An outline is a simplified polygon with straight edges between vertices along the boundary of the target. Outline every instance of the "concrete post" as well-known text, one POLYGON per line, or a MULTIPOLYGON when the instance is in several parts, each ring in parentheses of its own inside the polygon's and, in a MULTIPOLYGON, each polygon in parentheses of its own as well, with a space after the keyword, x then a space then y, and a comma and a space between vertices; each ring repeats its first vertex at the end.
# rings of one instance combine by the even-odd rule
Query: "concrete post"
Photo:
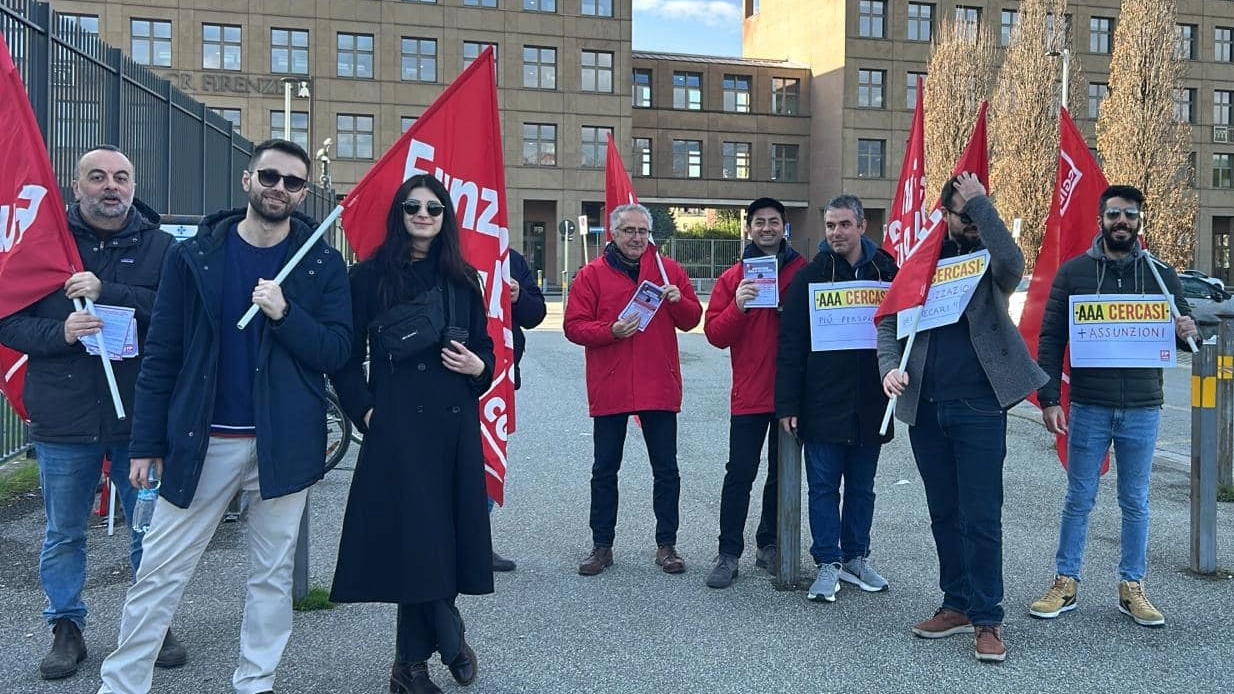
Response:
POLYGON ((1222 486, 1234 486, 1234 314, 1217 314, 1220 321, 1217 336, 1217 389, 1216 400, 1218 435, 1217 458, 1217 485, 1222 486))
POLYGON ((778 456, 777 555, 776 576, 772 584, 779 590, 797 590, 800 576, 801 497, 802 445, 794 434, 784 431, 777 422, 776 426, 779 435, 778 456))
POLYGON ((300 521, 300 527, 294 555, 292 596, 294 601, 299 601, 305 598, 309 589, 308 567, 309 563, 309 506, 311 498, 311 490, 307 490, 304 509, 300 521))
POLYGON ((1216 482, 1218 425, 1216 401, 1217 383, 1216 369, 1217 346, 1210 341, 1201 344, 1199 352, 1192 356, 1192 427, 1191 444, 1190 537, 1191 541, 1190 570, 1199 573, 1210 574, 1216 572, 1216 482))

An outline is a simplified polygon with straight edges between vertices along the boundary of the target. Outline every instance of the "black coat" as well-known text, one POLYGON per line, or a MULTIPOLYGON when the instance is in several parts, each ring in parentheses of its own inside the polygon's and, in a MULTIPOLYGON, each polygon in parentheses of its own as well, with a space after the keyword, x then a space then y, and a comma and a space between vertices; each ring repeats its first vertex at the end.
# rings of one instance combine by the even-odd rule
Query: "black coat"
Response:
POLYGON ((511 248, 509 252, 509 261, 511 278, 520 284, 519 301, 512 303, 512 325, 515 363, 514 372, 515 389, 521 388, 521 378, 520 363, 525 350, 526 339, 523 330, 537 327, 546 317, 546 306, 545 299, 532 271, 523 256, 511 248))
POLYGON ((891 281, 897 269, 891 256, 863 237, 863 257, 855 268, 823 242, 815 258, 797 272, 785 293, 779 331, 775 393, 776 417, 797 416, 799 437, 806 442, 863 445, 888 442, 892 436, 891 427, 883 437, 878 432, 887 402, 882 389, 876 349, 811 352, 810 344, 808 284, 812 283, 863 280, 891 281))
MULTIPOLYGON (((458 283, 450 286, 462 309, 455 320, 469 329, 468 347, 486 363, 478 380, 450 371, 443 365, 439 346, 433 346, 406 360, 390 362, 371 340, 370 323, 384 311, 378 296, 378 275, 372 261, 355 265, 350 275, 355 333, 351 360, 332 379, 345 412, 365 433, 345 512, 331 599, 338 602, 416 603, 451 598, 458 594, 492 593, 491 544, 478 399, 491 382, 494 362, 493 345, 487 333, 485 307, 477 291, 458 283), (373 349, 368 382, 363 376, 363 362, 373 349), (366 428, 363 419, 370 407, 374 411, 366 428)), ((435 273, 425 272, 424 261, 415 266, 435 286, 435 273)))
MULTIPOLYGON (((61 443, 126 443, 129 439, 131 419, 117 420, 100 358, 89 355, 79 341, 69 345, 64 338, 64 321, 75 307, 60 288, 34 304, 0 321, 0 343, 29 355, 23 397, 31 419, 30 434, 34 441, 61 443)), ((176 240, 160 229, 157 214, 136 200, 126 227, 103 240, 81 219, 76 204, 68 209, 68 222, 85 270, 93 273, 102 281, 98 304, 134 307, 140 356, 111 363, 126 414, 132 414, 134 387, 146 346, 146 336, 165 255, 176 240)))

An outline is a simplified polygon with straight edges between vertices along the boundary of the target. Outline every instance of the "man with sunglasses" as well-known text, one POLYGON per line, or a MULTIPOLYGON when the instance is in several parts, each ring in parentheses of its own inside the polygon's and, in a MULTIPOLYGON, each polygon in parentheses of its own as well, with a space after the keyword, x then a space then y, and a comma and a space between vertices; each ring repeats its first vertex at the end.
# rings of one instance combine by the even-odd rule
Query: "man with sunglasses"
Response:
MULTIPOLYGON (((1122 515, 1117 609, 1144 627, 1164 625, 1165 617, 1147 598, 1144 591, 1149 519, 1148 497, 1152 462, 1163 399, 1161 368, 1071 368, 1070 373, 1070 421, 1060 405, 1063 358, 1069 338, 1069 298, 1073 295, 1157 294, 1161 293, 1138 241, 1144 195, 1134 187, 1117 185, 1107 188, 1100 197, 1099 231, 1088 251, 1061 265, 1055 277, 1043 316, 1039 344, 1039 363, 1051 378, 1038 392, 1044 424, 1051 433, 1067 435, 1067 491, 1062 509, 1056 560, 1056 577, 1046 593, 1029 607, 1030 615, 1047 620, 1075 608, 1090 513, 1097 498, 1101 468, 1112 443, 1118 468, 1118 499, 1122 515)), ((1174 331, 1180 345, 1198 334, 1175 270, 1158 263, 1157 270, 1183 316, 1175 320, 1174 331)))
POLYGON ((254 492, 248 514, 249 572, 240 641, 240 660, 231 681, 237 694, 272 692, 275 672, 292 628, 292 564, 307 488, 323 476, 326 431, 324 374, 341 368, 350 354, 352 305, 343 259, 323 240, 317 240, 281 285, 270 280, 311 235, 316 222, 294 211, 305 198, 310 161, 303 148, 286 140, 268 140, 256 146, 241 183, 248 196, 247 208, 220 212, 203 219, 194 238, 183 241, 168 254, 154 308, 133 410, 130 481, 136 486, 158 486, 160 494, 145 541, 145 556, 124 608, 117 647, 102 664, 100 694, 150 692, 155 652, 186 586, 232 498, 240 491, 254 492), (236 323, 254 303, 261 311, 243 331, 236 323))

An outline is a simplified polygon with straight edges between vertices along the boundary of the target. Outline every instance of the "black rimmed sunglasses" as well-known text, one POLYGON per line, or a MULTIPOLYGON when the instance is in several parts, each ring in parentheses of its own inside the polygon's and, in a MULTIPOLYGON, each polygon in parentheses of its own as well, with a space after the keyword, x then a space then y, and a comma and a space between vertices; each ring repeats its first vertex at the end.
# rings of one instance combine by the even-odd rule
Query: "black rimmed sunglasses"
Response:
MULTIPOLYGON (((422 204, 419 200, 407 200, 402 203, 402 208, 405 213, 413 216, 420 213, 422 204)), ((423 204, 428 216, 435 217, 441 216, 444 211, 444 205, 438 202, 432 201, 423 204)))
POLYGON ((292 175, 285 175, 274 169, 263 169, 249 173, 255 173, 260 184, 264 187, 271 188, 277 185, 280 180, 282 180, 284 189, 290 193, 298 192, 304 188, 308 182, 307 179, 292 175))
POLYGON ((972 224, 973 220, 967 213, 958 211, 952 210, 948 208, 948 212, 955 215, 960 218, 961 222, 967 224, 972 224))

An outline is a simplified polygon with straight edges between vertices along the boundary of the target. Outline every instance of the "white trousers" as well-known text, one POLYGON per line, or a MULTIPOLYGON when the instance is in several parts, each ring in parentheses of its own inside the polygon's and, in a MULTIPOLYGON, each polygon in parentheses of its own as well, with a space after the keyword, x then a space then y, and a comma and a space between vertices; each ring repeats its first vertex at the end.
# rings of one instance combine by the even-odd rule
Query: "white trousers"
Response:
MULTIPOLYGON (((143 558, 134 584, 128 591, 121 621, 117 648, 102 662, 100 694, 145 694, 151 690, 154 662, 183 592, 233 496, 240 490, 257 492, 259 488, 255 438, 211 437, 196 493, 188 509, 181 509, 160 498, 143 545, 143 558)), ((240 640, 240 660, 232 678, 236 694, 255 694, 273 689, 274 673, 292 631, 292 578, 294 553, 307 490, 268 500, 255 493, 248 513, 249 559, 250 566, 240 640)))

